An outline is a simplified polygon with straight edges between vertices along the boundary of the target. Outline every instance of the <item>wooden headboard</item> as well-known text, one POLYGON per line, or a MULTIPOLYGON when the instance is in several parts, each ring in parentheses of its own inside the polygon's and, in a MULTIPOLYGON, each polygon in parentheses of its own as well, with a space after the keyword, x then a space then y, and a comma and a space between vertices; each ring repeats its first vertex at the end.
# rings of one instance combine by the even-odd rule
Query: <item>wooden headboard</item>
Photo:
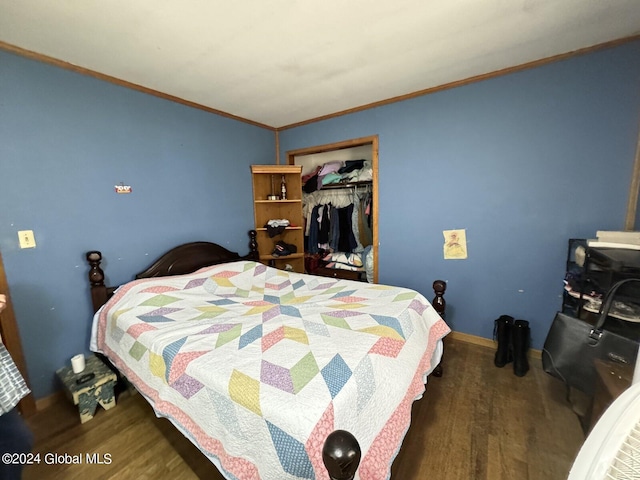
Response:
MULTIPOLYGON (((249 245, 250 253, 241 257, 237 252, 233 252, 217 244, 209 242, 192 242, 175 247, 164 254, 145 270, 135 275, 135 279, 139 279, 192 273, 201 268, 218 264, 242 260, 250 260, 259 261, 255 230, 250 230, 248 234, 250 239, 249 245)), ((86 258, 90 266, 89 277, 94 314, 110 298, 117 287, 109 287, 104 284, 104 273, 100 266, 102 255, 100 251, 91 251, 86 253, 86 258)))

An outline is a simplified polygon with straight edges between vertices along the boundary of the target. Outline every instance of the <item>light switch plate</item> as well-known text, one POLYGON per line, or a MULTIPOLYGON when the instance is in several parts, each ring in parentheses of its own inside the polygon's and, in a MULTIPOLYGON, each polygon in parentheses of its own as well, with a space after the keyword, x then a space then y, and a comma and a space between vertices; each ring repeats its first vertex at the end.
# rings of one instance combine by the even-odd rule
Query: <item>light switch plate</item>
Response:
POLYGON ((22 231, 18 231, 19 243, 21 249, 30 248, 35 248, 36 244, 34 234, 32 230, 24 230, 22 231))

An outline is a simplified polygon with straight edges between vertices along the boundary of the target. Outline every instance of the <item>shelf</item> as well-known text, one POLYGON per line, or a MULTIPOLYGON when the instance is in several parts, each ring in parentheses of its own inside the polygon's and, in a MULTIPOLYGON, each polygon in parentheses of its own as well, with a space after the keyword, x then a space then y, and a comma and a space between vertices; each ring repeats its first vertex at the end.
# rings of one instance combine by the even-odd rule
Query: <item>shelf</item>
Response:
POLYGON ((260 255, 260 260, 276 260, 297 259, 302 258, 304 257, 304 253, 294 253, 292 254, 284 256, 276 257, 275 257, 269 254, 270 255, 260 255))
POLYGON ((363 186, 372 186, 372 180, 366 181, 359 181, 353 182, 339 183, 323 185, 320 190, 335 189, 351 188, 355 188, 363 186))
POLYGON ((288 174, 301 174, 302 167, 298 165, 252 165, 251 170, 253 174, 273 174, 277 175, 288 174))
MULTIPOLYGON (((609 313, 609 316, 629 322, 640 323, 640 306, 632 302, 627 302, 616 300, 614 300, 609 313)), ((565 285, 565 291, 571 298, 584 301, 584 303, 581 308, 593 314, 599 314, 602 303, 602 299, 577 292, 570 290, 565 285)))
MULTIPOLYGON (((285 230, 302 230, 302 227, 296 226, 288 226, 290 227, 285 227, 285 230)), ((256 231, 267 231, 267 228, 263 227, 258 227, 260 228, 255 228, 256 231)))
MULTIPOLYGON (((582 318, 582 312, 587 312, 592 315, 597 316, 602 303, 602 298, 616 282, 625 279, 637 277, 640 272, 640 251, 628 249, 591 247, 587 245, 585 239, 570 239, 567 260, 567 273, 565 277, 565 291, 563 298, 562 311, 575 310, 575 316, 582 318), (585 254, 584 262, 578 262, 574 252, 577 247, 583 247, 585 254)), ((640 285, 636 283, 629 283, 620 288, 615 297, 608 316, 615 319, 622 320, 640 330, 640 285)))
POLYGON ((301 176, 302 167, 295 165, 251 165, 252 174, 254 221, 255 230, 259 233, 257 241, 260 261, 268 265, 276 265, 280 268, 286 263, 290 264, 294 271, 301 273, 304 271, 304 245, 302 203, 301 176), (280 232, 279 236, 267 237, 268 230, 265 225, 272 219, 287 219, 291 224, 280 232), (274 244, 280 240, 296 246, 298 253, 280 257, 273 257, 274 244), (267 200, 268 196, 280 193, 281 178, 286 182, 287 192, 287 199, 267 200))
POLYGON ((640 251, 627 249, 590 247, 586 249, 592 261, 602 266, 607 267, 614 271, 619 272, 640 273, 640 251))

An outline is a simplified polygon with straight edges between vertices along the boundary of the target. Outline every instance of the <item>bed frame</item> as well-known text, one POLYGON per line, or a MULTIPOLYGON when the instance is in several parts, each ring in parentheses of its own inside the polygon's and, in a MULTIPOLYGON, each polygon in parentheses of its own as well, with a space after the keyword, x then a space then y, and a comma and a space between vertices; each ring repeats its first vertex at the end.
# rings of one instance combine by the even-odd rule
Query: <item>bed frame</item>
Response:
MULTIPOLYGON (((217 244, 208 242, 194 242, 181 245, 171 249, 145 270, 135 275, 135 279, 186 274, 207 266, 242 260, 259 260, 258 249, 255 230, 249 230, 249 254, 242 256, 217 244)), ((355 437, 347 431, 337 430, 329 435, 325 441, 322 454, 325 466, 332 480, 353 480, 361 458, 361 449, 355 437)), ((200 478, 224 479, 215 466, 187 439, 166 419, 158 418, 158 427, 174 446, 178 452, 200 478)), ((94 313, 110 298, 117 287, 109 287, 104 284, 105 276, 101 266, 102 254, 98 251, 86 252, 86 258, 90 266, 88 275, 94 313)), ((435 295, 432 303, 436 311, 444 317, 446 303, 443 296, 446 289, 446 283, 440 279, 433 282, 435 295)), ((443 371, 440 363, 431 374, 437 377, 442 376, 443 371)))

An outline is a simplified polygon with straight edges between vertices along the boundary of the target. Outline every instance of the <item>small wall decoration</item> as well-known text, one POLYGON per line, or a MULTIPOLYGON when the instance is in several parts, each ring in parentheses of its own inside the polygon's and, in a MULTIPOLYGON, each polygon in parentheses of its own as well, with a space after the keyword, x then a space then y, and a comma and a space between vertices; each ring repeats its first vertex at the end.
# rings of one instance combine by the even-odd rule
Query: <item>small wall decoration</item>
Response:
POLYGON ((119 194, 128 194, 132 192, 132 187, 128 185, 124 185, 123 181, 122 183, 121 181, 120 185, 115 185, 115 192, 119 194))
POLYGON ((445 259, 467 259, 466 231, 463 229, 459 229, 457 230, 449 230, 443 231, 445 241, 443 249, 445 259))

